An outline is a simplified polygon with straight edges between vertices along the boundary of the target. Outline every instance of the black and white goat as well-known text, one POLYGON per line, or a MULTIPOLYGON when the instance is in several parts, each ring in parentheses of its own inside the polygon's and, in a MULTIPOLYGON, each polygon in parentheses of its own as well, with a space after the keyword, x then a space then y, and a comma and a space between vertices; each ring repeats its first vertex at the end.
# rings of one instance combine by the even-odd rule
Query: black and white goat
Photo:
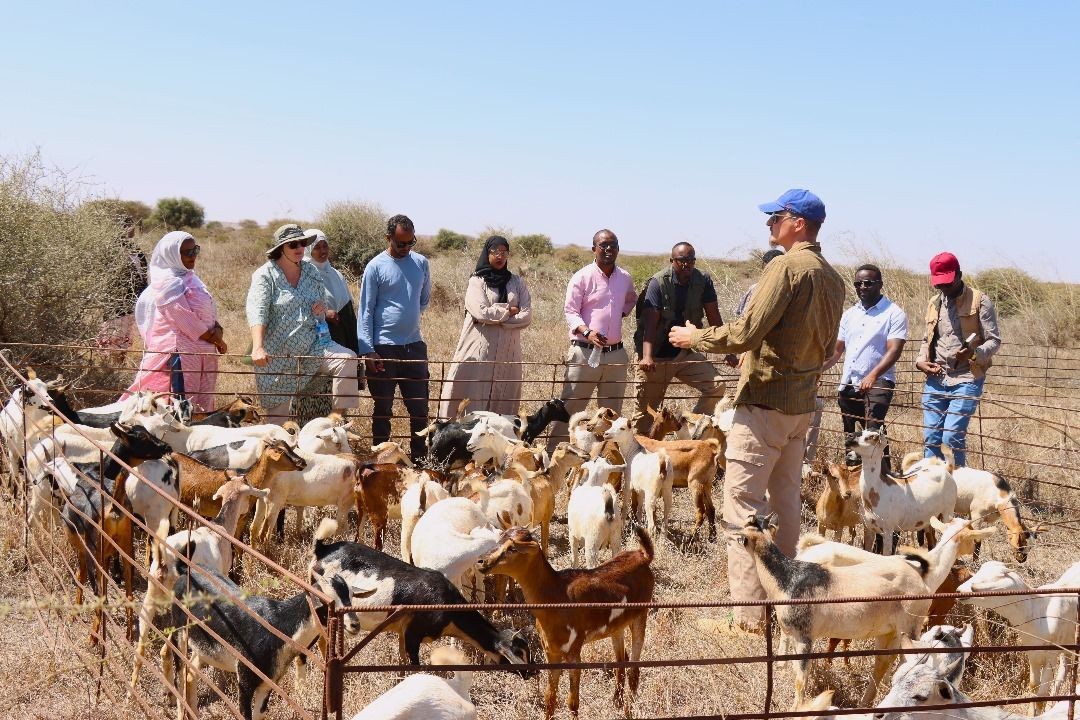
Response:
MULTIPOLYGON (((328 573, 341 575, 353 590, 376 586, 375 593, 354 605, 360 606, 465 604, 465 599, 454 585, 440 572, 416 567, 365 545, 351 542, 325 542, 317 539, 314 548, 315 562, 328 573)), ((528 643, 511 630, 498 630, 478 612, 473 610, 455 611, 425 611, 406 614, 385 629, 399 634, 401 654, 413 664, 420 664, 419 647, 425 641, 447 636, 456 637, 476 647, 492 660, 504 664, 525 664, 530 662, 528 643)), ((387 618, 387 612, 357 612, 359 628, 369 632, 387 618)), ((332 520, 324 520, 317 536, 328 537, 335 531, 332 520)), ((346 625, 350 632, 358 632, 346 625)))
MULTIPOLYGON (((309 647, 323 631, 327 618, 327 606, 305 590, 283 601, 251 595, 216 570, 200 567, 193 573, 189 565, 177 558, 175 569, 178 577, 172 589, 177 599, 171 610, 172 627, 182 628, 178 649, 187 655, 188 664, 182 669, 183 693, 177 700, 178 717, 184 717, 182 696, 191 708, 197 708, 196 670, 206 665, 237 674, 240 710, 245 720, 260 720, 266 712, 271 685, 252 668, 277 684, 303 647, 309 647), (254 613, 296 643, 288 643, 270 632, 254 618, 254 613), (226 647, 206 629, 213 632, 230 647, 226 647), (201 621, 194 623, 184 608, 201 621)), ((331 597, 335 608, 347 607, 375 591, 351 589, 339 575, 325 571, 315 562, 309 571, 312 584, 331 597)), ((345 614, 345 628, 352 630, 357 620, 352 614, 345 614)), ((165 671, 167 677, 171 674, 172 654, 168 654, 165 671)))
POLYGON ((462 415, 465 402, 459 408, 458 416, 450 420, 433 422, 427 428, 415 434, 425 438, 430 463, 436 466, 450 467, 459 462, 463 464, 472 460, 472 454, 467 447, 472 429, 482 421, 510 439, 519 439, 530 443, 544 431, 551 422, 568 422, 570 418, 562 399, 555 398, 547 401, 532 415, 503 415, 487 411, 477 411, 462 415))

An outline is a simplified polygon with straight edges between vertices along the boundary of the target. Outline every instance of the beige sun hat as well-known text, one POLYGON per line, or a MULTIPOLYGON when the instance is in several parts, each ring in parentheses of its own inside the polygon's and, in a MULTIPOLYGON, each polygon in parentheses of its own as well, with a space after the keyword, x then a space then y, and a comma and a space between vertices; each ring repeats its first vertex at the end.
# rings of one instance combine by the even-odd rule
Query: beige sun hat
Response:
POLYGON ((317 231, 309 229, 305 230, 295 223, 290 223, 278 227, 274 232, 272 237, 267 246, 266 255, 269 256, 274 250, 291 241, 303 241, 305 247, 316 239, 317 235, 317 231))

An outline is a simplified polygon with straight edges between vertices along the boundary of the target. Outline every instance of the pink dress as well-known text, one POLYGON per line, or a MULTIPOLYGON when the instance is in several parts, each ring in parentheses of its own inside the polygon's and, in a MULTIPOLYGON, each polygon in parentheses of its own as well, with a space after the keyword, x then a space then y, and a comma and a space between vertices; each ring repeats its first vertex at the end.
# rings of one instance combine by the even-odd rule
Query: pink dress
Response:
POLYGON ((171 303, 157 306, 152 323, 145 339, 145 348, 139 372, 123 397, 140 390, 170 392, 170 373, 168 362, 173 353, 201 353, 197 355, 182 355, 181 362, 186 397, 195 405, 209 412, 216 408, 215 390, 218 361, 216 349, 212 344, 199 340, 199 336, 212 327, 217 319, 215 303, 206 290, 188 282, 183 296, 171 303))

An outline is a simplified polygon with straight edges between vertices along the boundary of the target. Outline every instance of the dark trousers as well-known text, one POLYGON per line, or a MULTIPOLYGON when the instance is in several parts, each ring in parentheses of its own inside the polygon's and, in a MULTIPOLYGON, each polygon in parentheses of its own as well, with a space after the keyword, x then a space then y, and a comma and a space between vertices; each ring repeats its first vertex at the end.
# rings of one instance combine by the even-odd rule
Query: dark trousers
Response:
MULTIPOLYGON (((851 392, 856 388, 844 387, 838 397, 838 404, 841 412, 845 438, 852 438, 860 426, 870 430, 879 430, 885 434, 884 421, 894 394, 895 382, 880 379, 874 388, 865 393, 851 392)), ((886 470, 891 469, 889 449, 887 444, 884 452, 883 465, 886 470)))
POLYGON ((414 434, 428 425, 429 375, 426 344, 422 341, 405 345, 374 345, 375 351, 383 361, 383 372, 368 372, 368 387, 374 402, 372 425, 373 444, 378 444, 390 438, 392 410, 395 388, 400 388, 400 393, 410 417, 410 452, 413 459, 418 460, 426 454, 425 439, 414 434))
POLYGON ((185 386, 182 365, 182 359, 180 354, 174 354, 170 357, 168 365, 170 372, 170 389, 173 394, 178 396, 182 400, 185 396, 185 386))

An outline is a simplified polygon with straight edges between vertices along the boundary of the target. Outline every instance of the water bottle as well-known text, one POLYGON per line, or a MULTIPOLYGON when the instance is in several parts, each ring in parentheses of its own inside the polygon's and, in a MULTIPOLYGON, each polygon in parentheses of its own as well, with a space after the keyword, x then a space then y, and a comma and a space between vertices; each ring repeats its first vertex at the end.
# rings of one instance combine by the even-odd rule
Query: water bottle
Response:
POLYGON ((327 347, 331 344, 331 338, 328 324, 325 315, 316 315, 316 348, 323 349, 327 347))
POLYGON ((591 351, 587 361, 588 366, 592 368, 597 368, 600 364, 601 360, 602 350, 600 346, 594 345, 591 351))

